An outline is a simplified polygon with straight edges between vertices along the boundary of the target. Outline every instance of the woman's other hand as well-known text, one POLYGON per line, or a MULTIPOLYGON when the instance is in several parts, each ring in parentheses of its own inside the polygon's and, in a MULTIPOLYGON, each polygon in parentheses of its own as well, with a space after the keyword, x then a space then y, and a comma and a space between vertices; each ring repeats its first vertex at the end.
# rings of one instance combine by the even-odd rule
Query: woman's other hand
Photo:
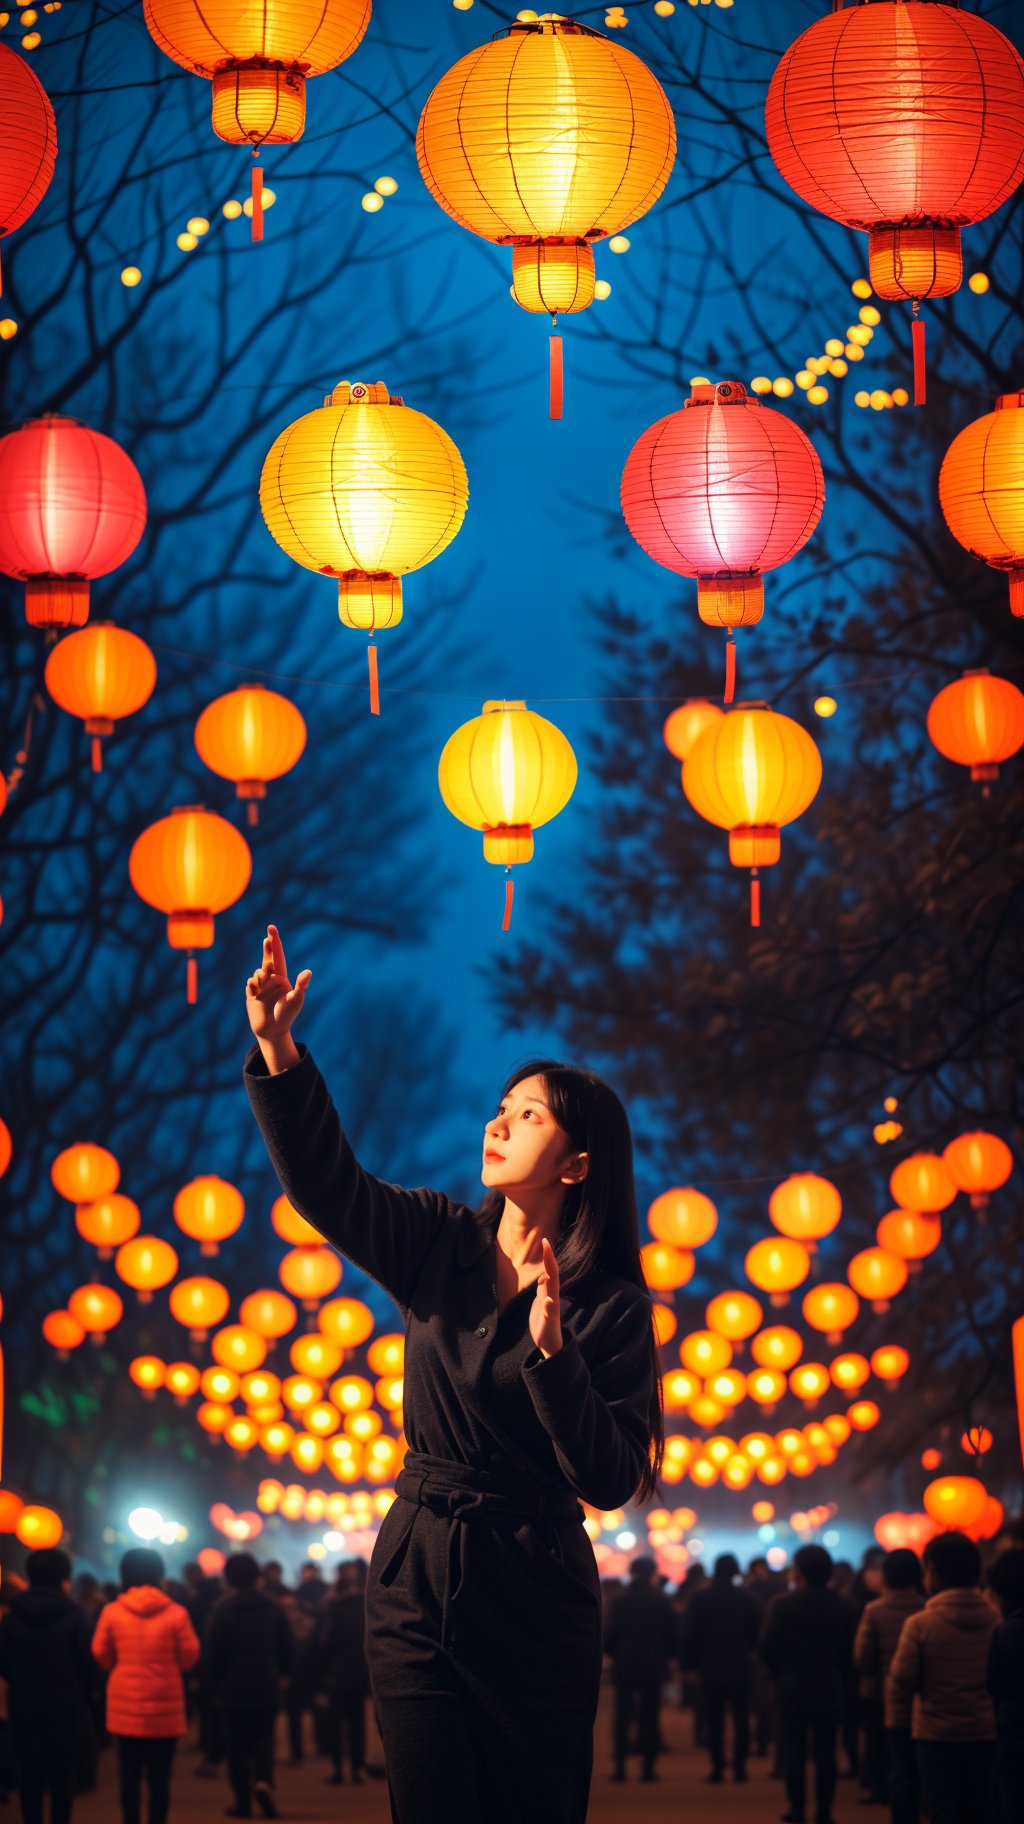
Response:
POLYGON ((293 985, 288 976, 283 946, 277 927, 270 923, 264 940, 262 965, 248 980, 246 986, 246 1003, 250 1026, 256 1038, 263 1044, 274 1045, 285 1038, 302 1007, 312 971, 302 970, 293 985))
POLYGON ((543 1268, 536 1284, 535 1296, 530 1308, 529 1329, 534 1342, 545 1358, 556 1352, 563 1346, 560 1320, 560 1300, 559 1271, 554 1250, 550 1242, 544 1237, 542 1245, 543 1268))

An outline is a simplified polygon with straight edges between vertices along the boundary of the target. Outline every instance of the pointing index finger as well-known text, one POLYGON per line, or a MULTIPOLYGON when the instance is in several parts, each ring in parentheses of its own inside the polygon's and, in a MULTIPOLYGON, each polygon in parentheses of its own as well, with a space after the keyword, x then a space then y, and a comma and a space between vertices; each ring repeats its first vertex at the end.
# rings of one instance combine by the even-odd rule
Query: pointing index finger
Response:
POLYGON ((277 927, 271 924, 268 928, 272 949, 275 973, 287 977, 287 971, 283 947, 277 927))

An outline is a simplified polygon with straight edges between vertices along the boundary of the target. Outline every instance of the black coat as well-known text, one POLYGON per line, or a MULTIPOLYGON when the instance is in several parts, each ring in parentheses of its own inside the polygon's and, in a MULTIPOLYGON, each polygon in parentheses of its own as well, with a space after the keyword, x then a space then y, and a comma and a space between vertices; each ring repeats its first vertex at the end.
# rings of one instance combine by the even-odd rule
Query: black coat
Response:
POLYGON ((668 1675, 668 1661, 675 1655, 677 1623, 675 1613, 668 1598, 649 1581, 636 1579, 616 1598, 608 1616, 604 1637, 604 1651, 612 1657, 615 1683, 633 1686, 663 1683, 668 1675))
POLYGON ((707 1586, 696 1593, 689 1604, 682 1626, 682 1658, 686 1669, 696 1671, 706 1684, 718 1687, 749 1682, 752 1676, 751 1653, 757 1642, 761 1624, 761 1614, 756 1604, 746 1592, 725 1579, 715 1576, 707 1586))
POLYGON ((633 1495, 648 1457, 648 1407, 654 1392, 650 1301, 643 1287, 600 1269, 561 1291, 562 1348, 544 1359, 529 1335, 527 1289, 497 1311, 495 1234, 498 1223, 432 1189, 402 1189, 369 1175, 355 1159, 314 1058, 301 1044, 299 1064, 271 1076, 255 1043, 244 1061, 244 1083, 279 1181, 290 1201, 334 1246, 392 1294, 405 1321, 404 1422, 410 1452, 376 1540, 367 1584, 367 1655, 388 1756, 409 1752, 388 1702, 443 1692, 459 1701, 463 1725, 489 1748, 480 1757, 481 1801, 490 1823, 581 1824, 586 1816, 601 1665, 601 1581, 577 1497, 605 1510, 622 1505, 633 1495))
POLYGON ((61 1589, 30 1588, 16 1597, 0 1623, 0 1676, 8 1682, 11 1719, 37 1712, 71 1711, 85 1706, 94 1682, 96 1669, 91 1650, 91 1628, 83 1610, 61 1589))
POLYGON ((222 1598, 209 1615, 204 1642, 204 1657, 212 1689, 225 1708, 267 1707, 277 1704, 280 1683, 292 1664, 294 1650, 291 1632, 285 1615, 279 1604, 256 1589, 235 1591, 222 1598))
POLYGON ((766 1612, 759 1643, 759 1654, 778 1684, 782 1710, 841 1712, 852 1674, 852 1647, 857 1625, 857 1613, 851 1603, 829 1588, 804 1588, 775 1597, 766 1612))
POLYGON ((314 1639, 314 1658, 316 1681, 334 1695, 369 1693, 369 1673, 365 1647, 366 1599, 360 1590, 349 1594, 333 1596, 322 1606, 314 1639))
POLYGON ((993 1633, 989 1650, 987 1685, 995 1707, 997 1736, 1001 1743, 1014 1744, 1016 1761, 1024 1770, 1024 1611, 1018 1611, 1007 1618, 993 1633))

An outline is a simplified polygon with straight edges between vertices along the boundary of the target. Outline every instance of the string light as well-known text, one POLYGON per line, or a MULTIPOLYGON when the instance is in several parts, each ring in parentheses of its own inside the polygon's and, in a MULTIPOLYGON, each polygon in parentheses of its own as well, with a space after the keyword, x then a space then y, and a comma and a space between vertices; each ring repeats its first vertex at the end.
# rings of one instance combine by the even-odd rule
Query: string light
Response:
POLYGON ((838 706, 836 701, 832 696, 822 695, 815 699, 813 706, 815 713, 820 717, 827 719, 835 714, 838 706))
POLYGON ((381 197, 389 197, 397 193, 398 185, 395 179, 385 174, 375 180, 374 189, 381 197))
POLYGON ((361 201, 362 209, 368 213, 376 213, 384 207, 384 198, 374 191, 363 194, 361 201))
POLYGON ((182 232, 176 238, 176 243, 179 249, 184 252, 189 252, 195 249, 198 244, 198 239, 194 234, 187 232, 182 232))
POLYGON ((623 254, 629 250, 631 243, 628 237, 622 234, 618 234, 611 237, 608 243, 609 250, 615 254, 623 254))
POLYGON ((969 289, 977 295, 981 295, 988 291, 990 286, 990 280, 984 272, 976 272, 969 277, 968 282, 969 289))
POLYGON ((242 203, 236 199, 230 199, 222 205, 222 214, 226 219, 233 220, 241 216, 243 209, 242 203))
POLYGON ((599 280, 595 282, 594 293, 595 299, 600 300, 606 300, 611 294, 612 287, 609 282, 605 280, 599 280))
POLYGON ((138 267, 130 265, 122 269, 120 276, 121 284, 127 288, 133 288, 140 283, 142 275, 138 267))
POLYGON ((196 216, 189 219, 186 225, 189 233, 197 237, 201 237, 209 231, 210 223, 206 218, 200 216, 196 216))

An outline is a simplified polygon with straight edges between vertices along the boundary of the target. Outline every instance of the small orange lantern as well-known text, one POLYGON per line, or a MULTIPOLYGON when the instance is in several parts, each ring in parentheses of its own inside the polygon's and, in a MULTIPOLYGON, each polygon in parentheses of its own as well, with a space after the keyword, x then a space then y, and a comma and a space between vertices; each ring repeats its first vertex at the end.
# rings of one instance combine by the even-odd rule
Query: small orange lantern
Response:
POLYGON ((130 882, 141 899, 167 915, 167 937, 172 948, 187 951, 187 999, 190 1006, 197 1002, 197 962, 192 951, 214 945, 214 914, 236 903, 248 886, 252 869, 251 853, 244 837, 226 820, 200 806, 182 806, 147 828, 135 841, 129 855, 130 882))
POLYGON ((156 1392, 165 1384, 166 1365, 159 1357, 147 1355, 134 1358, 130 1363, 128 1371, 130 1379, 142 1392, 145 1399, 153 1400, 156 1392))
POLYGON ((853 1257, 848 1266, 848 1278, 855 1291, 870 1301, 875 1313, 885 1313, 889 1308, 890 1301, 906 1286, 908 1271, 905 1262, 897 1256, 888 1254, 884 1248, 877 1247, 863 1250, 853 1257))
POLYGON ((871 1371, 878 1379, 891 1386, 895 1385, 906 1373, 910 1365, 910 1358, 906 1349, 899 1345, 890 1344, 880 1346, 873 1351, 870 1360, 871 1371))
POLYGON ((255 1447, 259 1438, 259 1427, 247 1417, 238 1416, 232 1418, 224 1429, 223 1436, 230 1447, 240 1454, 245 1453, 255 1447))
POLYGON ((50 1549, 58 1546, 64 1531, 62 1519, 52 1508, 36 1505, 25 1505, 17 1516, 15 1531, 18 1540, 32 1551, 50 1549))
POLYGON ((230 1406, 215 1401, 206 1401, 197 1408, 196 1417, 200 1427, 209 1434, 214 1442, 222 1435, 234 1417, 230 1406))
MULTIPOLYGON (((945 758, 971 768, 971 781, 982 782, 987 796, 990 782, 998 777, 1000 764, 1013 757, 1024 744, 1024 694, 1009 680, 993 676, 984 668, 968 671, 937 694, 928 711, 927 732, 934 746, 945 758)), ((1024 601, 1024 583, 1020 590, 1024 601)))
POLYGON ((844 1392, 849 1393, 858 1390, 869 1378, 871 1373, 867 1358, 855 1352, 848 1352, 835 1357, 829 1365, 830 1378, 835 1386, 844 1392))
MULTIPOLYGON (((998 396, 994 410, 973 421, 957 435, 942 461, 938 485, 940 504, 950 531, 964 549, 993 568, 1007 573, 1011 613, 1016 617, 1024 617, 1024 483, 1021 476, 1024 457, 1024 391, 998 396)), ((1024 698, 1018 718, 1024 725, 1024 698)))
POLYGON ((205 1369, 201 1377, 200 1388, 206 1400, 219 1404, 225 1404, 234 1400, 238 1395, 240 1383, 238 1374, 231 1369, 220 1366, 205 1369))
MULTIPOLYGON (((769 1433, 754 1432, 746 1435, 740 1439, 738 1449, 756 1464, 764 1461, 774 1453, 775 1446, 773 1437, 769 1433)), ((770 1520, 770 1514, 764 1517, 770 1520)))
POLYGON ((890 1191, 896 1204, 906 1209, 930 1215, 937 1214, 950 1205, 956 1197, 957 1189, 941 1157, 933 1154, 917 1153, 904 1160, 894 1169, 889 1182, 890 1191))
POLYGON ((846 1415, 853 1430, 864 1431, 871 1429, 879 1423, 881 1416, 880 1410, 875 1402, 868 1400, 855 1401, 849 1408, 846 1415))
POLYGON ((640 1248, 640 1260, 646 1284, 650 1289, 660 1291, 671 1291, 687 1285, 695 1273, 695 1259, 691 1250, 682 1250, 669 1244, 655 1241, 640 1248))
POLYGON ((319 1302, 336 1288, 342 1277, 342 1261, 329 1247, 320 1246, 315 1248, 300 1247, 290 1250, 281 1260, 278 1271, 280 1280, 286 1291, 300 1299, 304 1310, 314 1311, 319 1302))
POLYGON ((776 1486, 784 1479, 787 1472, 785 1461, 779 1455, 772 1455, 757 1465, 756 1472, 758 1480, 768 1486, 776 1486))
POLYGON ((822 1363, 807 1362, 799 1365, 792 1371, 789 1377, 790 1390, 810 1408, 816 1406, 823 1394, 829 1390, 831 1383, 829 1371, 822 1363))
POLYGON ((274 1289, 261 1289, 247 1296, 240 1305, 239 1312, 242 1323, 265 1339, 275 1340, 289 1333, 296 1325, 298 1314, 295 1304, 285 1294, 274 1289))
POLYGON ((177 1362, 167 1366, 164 1385, 173 1396, 177 1404, 184 1405, 199 1389, 201 1380, 200 1371, 190 1362, 177 1362))
POLYGON ((927 1216, 911 1210, 894 1209, 881 1219, 876 1230, 876 1240, 882 1248, 906 1261, 911 1272, 918 1271, 920 1261, 936 1250, 942 1240, 942 1226, 939 1216, 927 1216))
POLYGON ((58 1154, 51 1167, 51 1180, 59 1195, 76 1205, 104 1197, 116 1191, 120 1176, 120 1167, 116 1158, 107 1148, 90 1143, 75 1143, 58 1154))
POLYGON ((252 1329, 242 1323, 225 1327, 214 1334, 211 1344, 211 1353, 218 1364, 242 1373, 259 1368, 265 1360, 267 1349, 266 1341, 252 1329))
POLYGON ((828 1343, 837 1344, 841 1341, 842 1333, 855 1322, 860 1310, 860 1304, 856 1294, 849 1286, 837 1282, 819 1284, 806 1294, 802 1302, 802 1313, 809 1326, 824 1333, 828 1343))
POLYGON ((140 1303, 152 1303, 153 1292, 167 1284, 174 1278, 178 1268, 178 1255, 170 1244, 158 1237, 139 1235, 122 1245, 117 1251, 114 1262, 115 1271, 122 1280, 136 1291, 140 1303))
POLYGON ((75 1214, 76 1228, 86 1241, 97 1247, 99 1259, 111 1259, 115 1249, 136 1235, 141 1225, 141 1214, 138 1204, 128 1197, 115 1192, 91 1202, 77 1204, 75 1214))
POLYGON ((651 1235, 657 1239, 683 1249, 694 1250, 710 1240, 718 1227, 718 1212, 712 1200, 690 1186, 670 1189, 654 1200, 648 1211, 647 1222, 651 1235))
POLYGON ((741 1343, 751 1336, 759 1327, 763 1314, 761 1305, 752 1295, 740 1290, 722 1292, 711 1300, 706 1307, 705 1316, 707 1327, 732 1342, 741 1343))
POLYGON ((327 1379, 338 1371, 342 1363, 343 1353, 340 1347, 319 1334, 297 1337, 290 1346, 289 1355, 291 1363, 296 1372, 321 1379, 327 1379))
POLYGON ((936 1479, 926 1487, 923 1498, 925 1510, 931 1518, 944 1528, 954 1530, 970 1526, 981 1517, 988 1500, 987 1490, 979 1480, 973 1477, 947 1476, 936 1479))
POLYGON ((841 1218, 842 1202, 839 1192, 831 1182, 813 1173, 792 1174, 772 1192, 769 1202, 769 1220, 781 1234, 804 1243, 810 1253, 815 1252, 818 1241, 834 1231, 841 1218))
POLYGON ((934 1447, 928 1447, 921 1455, 921 1466, 927 1471, 932 1472, 940 1467, 942 1457, 942 1453, 934 1447))
POLYGON ((842 1414, 829 1414, 823 1422, 825 1429, 837 1449, 851 1437, 852 1428, 848 1419, 842 1414))
POLYGON ((972 1207, 979 1211, 986 1210, 991 1193, 1006 1183, 1013 1169, 1013 1155, 1004 1141, 996 1135, 980 1131, 964 1134, 947 1145, 942 1156, 947 1172, 958 1190, 969 1194, 972 1207))
POLYGON ((768 1524, 775 1518, 775 1509, 773 1504, 767 1501, 759 1500, 752 1505, 752 1517, 757 1524, 768 1524))
POLYGON ((374 1319, 372 1311, 359 1299, 341 1297, 322 1305, 317 1315, 317 1326, 323 1334, 346 1350, 355 1348, 372 1334, 374 1319))
POLYGON ((367 1364, 375 1373, 382 1374, 400 1372, 404 1365, 405 1339, 404 1334, 396 1332, 383 1334, 373 1339, 367 1350, 367 1364))
POLYGON ((280 1390, 284 1404, 294 1411, 302 1411, 311 1407, 320 1401, 323 1391, 321 1383, 305 1375, 296 1374, 286 1377, 280 1390))
POLYGON ((174 1200, 173 1213, 176 1224, 186 1236, 201 1241, 200 1252, 206 1256, 216 1256, 220 1242, 237 1232, 244 1218, 244 1200, 237 1188, 218 1176, 208 1175, 195 1178, 179 1190, 174 1200))
POLYGON ((78 1347, 84 1340, 86 1331, 82 1323, 67 1310, 55 1310, 43 1318, 42 1332, 46 1341, 55 1348, 59 1360, 67 1360, 71 1350, 78 1347))
POLYGON ((300 712, 288 699, 260 684, 243 684, 208 705, 197 720, 194 739, 199 757, 214 773, 235 783, 237 798, 247 801, 247 819, 250 826, 258 824, 258 801, 266 797, 266 782, 282 777, 294 768, 306 747, 306 724, 300 712))
POLYGON ((787 1381, 784 1374, 774 1369, 760 1368, 748 1375, 748 1392, 751 1399, 768 1410, 772 1410, 787 1391, 787 1381))
POLYGON ((123 1303, 118 1293, 111 1287, 98 1283, 90 1283, 77 1288, 68 1299, 68 1311, 97 1344, 102 1342, 107 1334, 119 1323, 123 1315, 123 1303))
POLYGON ((680 761, 684 761, 698 736, 708 727, 722 719, 724 712, 716 703, 702 699, 692 699, 685 702, 670 713, 663 726, 663 739, 670 753, 680 761))
POLYGON ((722 1336, 710 1330, 692 1332, 684 1337, 679 1348, 680 1359, 684 1367, 705 1378, 729 1367, 733 1356, 732 1344, 722 1336))
POLYGON ((229 1309, 230 1297, 225 1287, 213 1279, 199 1276, 180 1280, 173 1288, 169 1296, 169 1308, 174 1319, 187 1328, 193 1341, 203 1342, 211 1329, 223 1319, 229 1309))
POLYGON ((771 1369, 785 1371, 793 1367, 799 1360, 803 1352, 803 1340, 797 1331, 787 1326, 778 1325, 766 1328, 753 1338, 751 1349, 754 1359, 760 1366, 771 1369))
POLYGON ((769 1294, 772 1306, 784 1306, 788 1301, 788 1294, 807 1279, 810 1271, 810 1260, 806 1247, 798 1241, 785 1238, 765 1238, 754 1245, 746 1254, 744 1268, 751 1283, 769 1294))
POLYGON ((140 637, 108 621, 96 622, 67 634, 52 649, 45 665, 44 682, 51 697, 60 708, 85 722, 85 732, 91 736, 91 763, 93 772, 102 773, 102 738, 113 734, 115 721, 137 712, 149 699, 156 684, 157 668, 151 649, 140 637))
POLYGON ((271 1209, 271 1224, 278 1236, 290 1245, 312 1247, 320 1246, 323 1239, 319 1231, 295 1210, 283 1193, 274 1202, 271 1209))

